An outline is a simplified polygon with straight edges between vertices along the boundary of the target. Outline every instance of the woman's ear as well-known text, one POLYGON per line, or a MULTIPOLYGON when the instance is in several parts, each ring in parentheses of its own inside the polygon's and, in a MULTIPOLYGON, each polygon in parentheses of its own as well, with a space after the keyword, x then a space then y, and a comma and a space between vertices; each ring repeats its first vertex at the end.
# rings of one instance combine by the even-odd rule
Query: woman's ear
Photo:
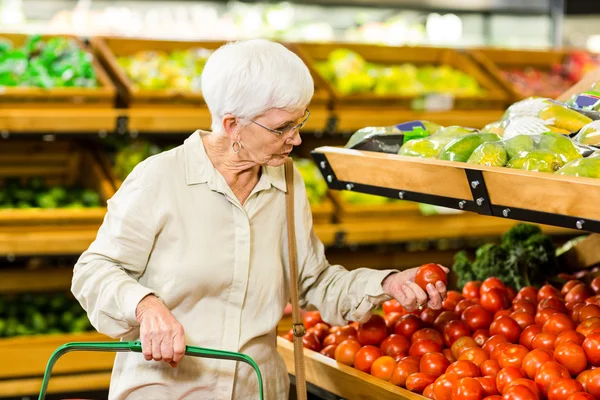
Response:
POLYGON ((240 123, 237 117, 230 114, 225 114, 227 115, 223 116, 222 123, 224 129, 224 133, 233 141, 239 141, 239 133, 241 129, 240 123))

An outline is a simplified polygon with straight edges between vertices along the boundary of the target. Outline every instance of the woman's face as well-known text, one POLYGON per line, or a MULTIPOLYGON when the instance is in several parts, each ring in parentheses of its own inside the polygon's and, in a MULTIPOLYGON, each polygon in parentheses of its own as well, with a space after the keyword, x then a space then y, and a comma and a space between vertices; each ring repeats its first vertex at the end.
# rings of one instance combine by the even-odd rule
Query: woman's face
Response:
POLYGON ((241 128, 239 135, 243 148, 240 152, 240 157, 262 166, 279 166, 283 165, 293 148, 301 144, 299 129, 288 129, 299 125, 307 117, 305 109, 294 111, 289 111, 281 109, 272 109, 261 115, 255 118, 247 125, 241 128), (286 132, 280 135, 268 129, 286 132))

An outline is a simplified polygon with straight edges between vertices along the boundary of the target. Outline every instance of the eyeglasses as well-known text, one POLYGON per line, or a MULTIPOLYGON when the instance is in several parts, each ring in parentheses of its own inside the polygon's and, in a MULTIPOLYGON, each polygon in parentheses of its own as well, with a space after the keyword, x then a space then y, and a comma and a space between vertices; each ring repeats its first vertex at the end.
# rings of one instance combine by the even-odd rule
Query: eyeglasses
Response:
POLYGON ((310 116, 310 110, 306 109, 302 122, 294 126, 289 127, 279 130, 269 128, 253 120, 249 120, 253 123, 273 133, 278 136, 287 136, 288 133, 294 132, 303 128, 310 116))

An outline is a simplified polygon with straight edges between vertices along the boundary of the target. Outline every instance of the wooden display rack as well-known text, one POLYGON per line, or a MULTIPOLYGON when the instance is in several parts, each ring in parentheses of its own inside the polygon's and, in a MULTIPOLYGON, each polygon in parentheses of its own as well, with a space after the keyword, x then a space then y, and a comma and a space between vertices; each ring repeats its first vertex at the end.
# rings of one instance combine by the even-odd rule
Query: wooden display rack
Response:
POLYGON ((354 222, 358 223, 365 222, 398 222, 403 218, 409 216, 417 216, 421 215, 419 208, 417 203, 400 201, 382 204, 352 204, 345 201, 340 193, 332 191, 329 193, 336 207, 336 218, 340 223, 354 222))
MULTIPOLYGON (((0 93, 0 109, 16 109, 79 108, 113 108, 116 92, 115 88, 108 76, 98 61, 94 58, 93 65, 97 77, 98 87, 94 88, 80 88, 74 87, 46 89, 35 87, 3 87, 0 93)), ((17 46, 23 46, 29 35, 20 34, 11 34, 1 33, 0 38, 7 39, 17 46)), ((82 49, 87 50, 87 46, 76 37, 67 35, 60 36, 72 38, 82 49)), ((44 40, 58 35, 43 35, 44 40)))

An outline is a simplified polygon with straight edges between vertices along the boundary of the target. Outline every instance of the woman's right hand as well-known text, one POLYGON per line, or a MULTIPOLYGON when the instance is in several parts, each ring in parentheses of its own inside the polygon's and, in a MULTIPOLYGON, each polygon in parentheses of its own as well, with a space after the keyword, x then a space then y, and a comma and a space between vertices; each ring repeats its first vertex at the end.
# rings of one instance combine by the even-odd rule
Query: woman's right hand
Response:
POLYGON ((176 367, 184 355, 186 346, 183 327, 176 319, 162 301, 153 295, 148 295, 140 301, 136 309, 136 316, 137 320, 140 324, 140 335, 142 347, 142 351, 146 360, 164 361, 170 364, 171 367, 176 367))

